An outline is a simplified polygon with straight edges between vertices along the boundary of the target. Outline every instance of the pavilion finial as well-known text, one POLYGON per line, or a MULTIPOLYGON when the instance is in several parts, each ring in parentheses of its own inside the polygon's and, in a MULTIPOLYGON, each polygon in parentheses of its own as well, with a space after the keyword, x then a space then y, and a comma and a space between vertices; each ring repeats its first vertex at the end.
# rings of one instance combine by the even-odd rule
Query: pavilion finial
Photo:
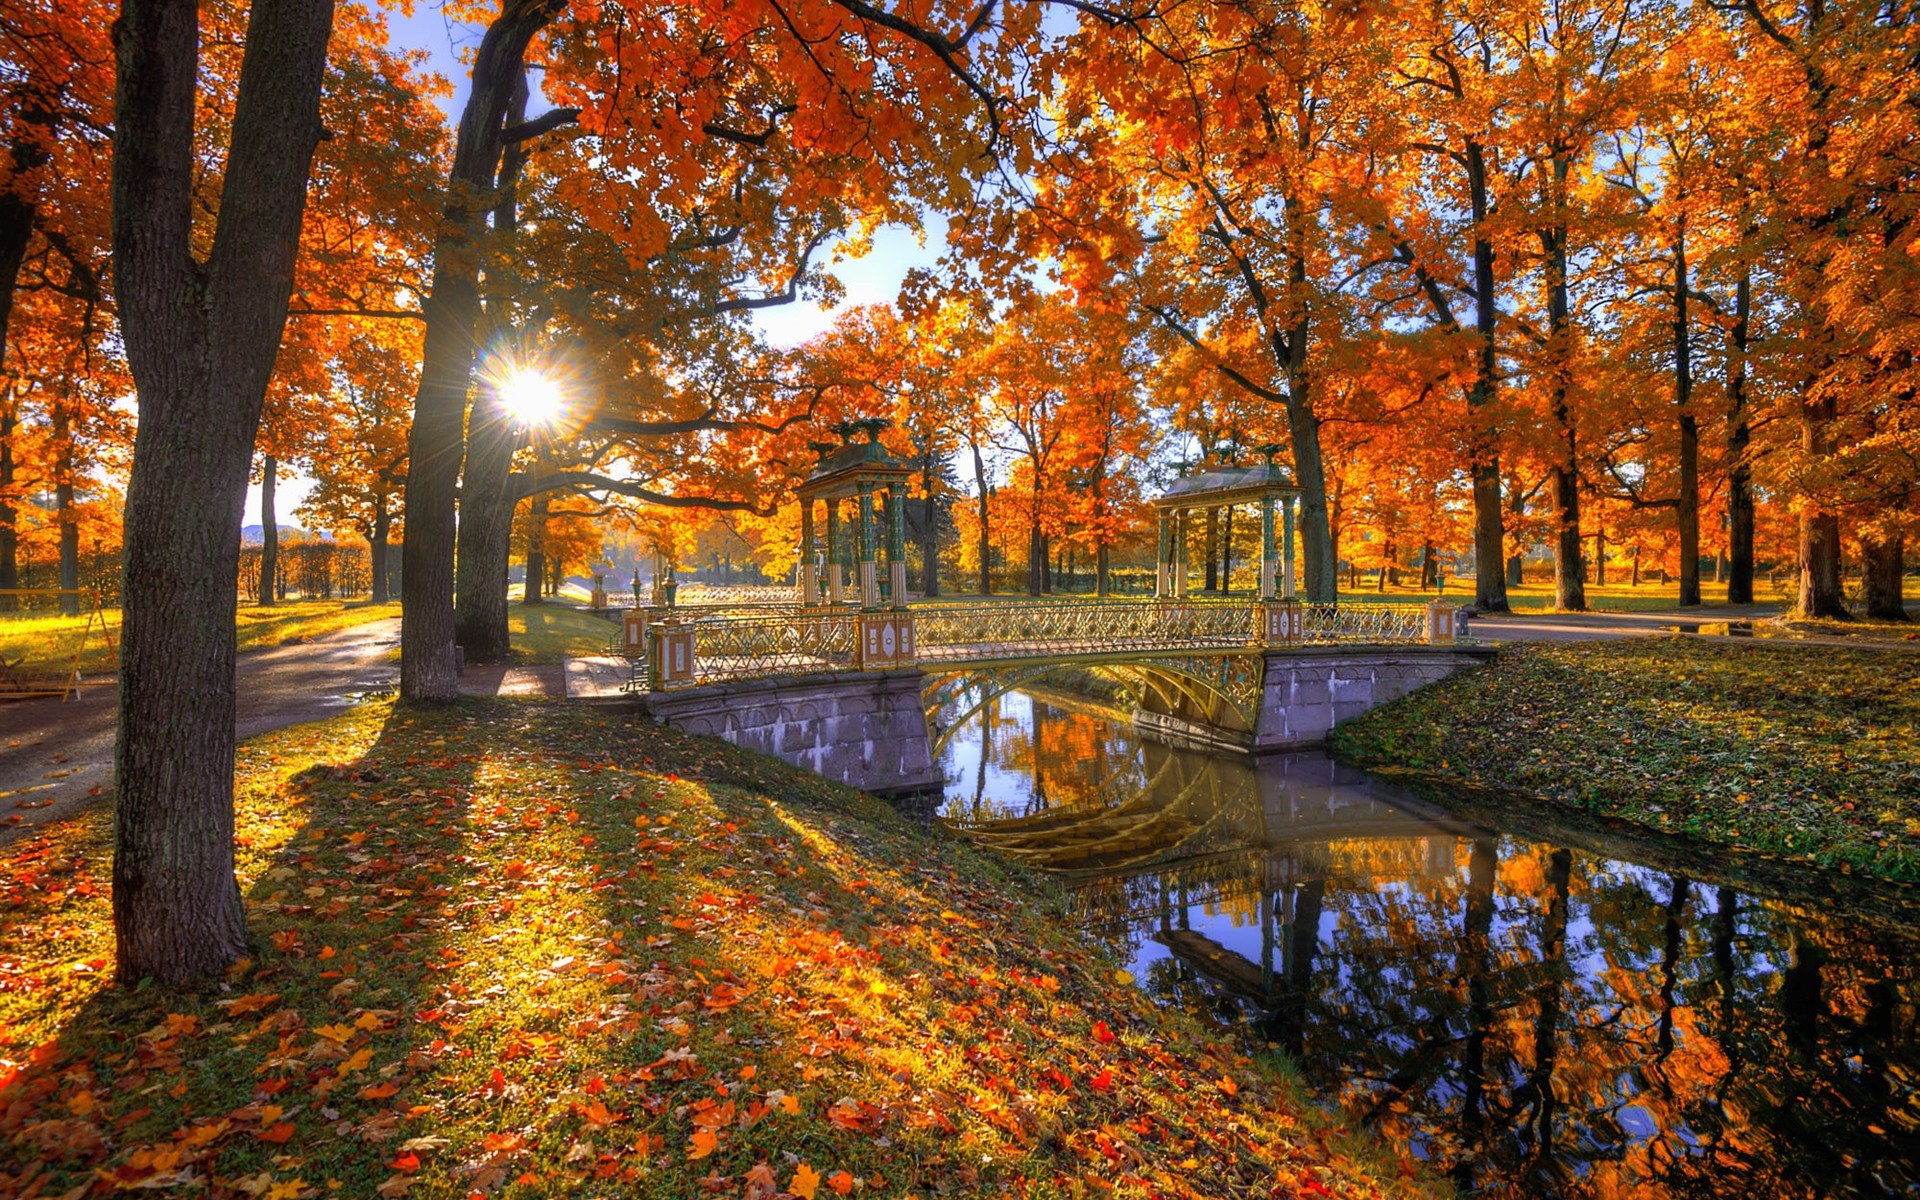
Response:
POLYGON ((1257 452, 1262 454, 1268 467, 1272 467, 1276 456, 1284 447, 1279 443, 1268 442, 1256 447, 1257 452))
POLYGON ((851 423, 853 427, 866 433, 868 438, 868 444, 878 444, 880 434, 892 423, 888 419, 881 417, 869 417, 851 423))

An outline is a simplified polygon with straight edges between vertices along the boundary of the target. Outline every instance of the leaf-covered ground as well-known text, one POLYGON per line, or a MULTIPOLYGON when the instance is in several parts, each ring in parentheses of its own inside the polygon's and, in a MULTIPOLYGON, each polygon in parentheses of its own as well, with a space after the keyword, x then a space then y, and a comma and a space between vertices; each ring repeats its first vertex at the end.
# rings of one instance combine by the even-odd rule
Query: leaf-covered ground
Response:
POLYGON ((1275 1071, 1145 1000, 1107 957, 1060 926, 1049 890, 859 795, 721 745, 644 726, 626 714, 541 703, 472 700, 442 714, 417 714, 374 703, 335 721, 283 731, 244 746, 238 794, 242 881, 257 953, 217 989, 111 988, 106 821, 97 815, 11 846, 0 858, 0 1196, 79 1196, 139 1188, 210 1197, 709 1196, 1278 1196, 1405 1194, 1420 1186, 1390 1151, 1331 1125, 1275 1071))
POLYGON ((1359 764, 1527 793, 1706 841, 1902 881, 1920 881, 1920 656, 1882 650, 1754 645, 1674 638, 1509 647, 1489 666, 1453 678, 1340 727, 1334 741, 1337 754, 1359 764))

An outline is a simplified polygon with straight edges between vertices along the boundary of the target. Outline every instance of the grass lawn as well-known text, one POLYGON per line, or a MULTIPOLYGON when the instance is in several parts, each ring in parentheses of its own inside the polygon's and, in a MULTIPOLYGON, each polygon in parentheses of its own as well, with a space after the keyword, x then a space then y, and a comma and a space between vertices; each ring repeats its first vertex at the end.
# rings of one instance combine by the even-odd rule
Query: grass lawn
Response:
MULTIPOLYGON (((120 610, 103 609, 104 630, 97 619, 89 632, 87 616, 0 613, 0 656, 9 662, 21 662, 23 671, 64 674, 85 636, 80 668, 83 674, 109 673, 117 669, 120 610)), ((398 602, 376 605, 364 600, 289 601, 269 607, 241 604, 236 619, 238 647, 242 652, 297 642, 354 626, 400 615, 398 602)))
POLYGON ((509 602, 509 631, 516 660, 525 663, 558 663, 569 657, 606 654, 609 642, 619 634, 620 624, 575 607, 570 602, 550 600, 542 604, 528 606, 516 601, 509 602))
POLYGON ((1503 648, 1493 664, 1440 683, 1339 727, 1332 742, 1340 757, 1375 769, 1515 791, 1711 843, 1901 881, 1920 882, 1920 655, 1869 649, 1792 647, 1661 638, 1503 648))
POLYGON ((1347 1133, 1302 1096, 1276 1063, 1253 1060, 1182 1015, 1158 1010, 1101 949, 1063 929, 1052 887, 897 816, 881 803, 762 758, 612 714, 535 702, 472 701, 418 715, 384 702, 244 745, 237 788, 240 877, 257 952, 218 988, 112 988, 106 818, 70 821, 0 854, 0 1195, 80 1197, 126 1188, 179 1188, 212 1198, 658 1196, 1219 1196, 1419 1194, 1419 1176, 1374 1138, 1347 1133))

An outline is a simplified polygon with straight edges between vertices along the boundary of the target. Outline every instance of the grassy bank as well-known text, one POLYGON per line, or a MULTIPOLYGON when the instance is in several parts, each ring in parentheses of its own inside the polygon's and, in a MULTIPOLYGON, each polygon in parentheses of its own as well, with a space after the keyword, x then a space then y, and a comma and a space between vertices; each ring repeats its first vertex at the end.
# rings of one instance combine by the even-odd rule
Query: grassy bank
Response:
POLYGON ((526 664, 559 663, 570 657, 606 654, 609 643, 619 634, 620 626, 604 616, 580 609, 570 602, 551 600, 531 607, 516 600, 509 604, 509 628, 515 659, 526 664))
POLYGON ((0 1195, 81 1196, 126 1187, 183 1187, 209 1197, 702 1196, 1396 1195, 1414 1190, 1396 1158, 1327 1124, 1281 1076, 1144 998, 1110 959, 1061 928, 1050 889, 872 801, 766 760, 596 710, 491 700, 419 715, 384 704, 248 742, 240 761, 238 846, 255 955, 217 990, 111 989, 106 822, 96 814, 8 848, 0 872, 0 1195))
POLYGON ((1920 882, 1920 656, 1874 650, 1750 645, 1676 638, 1507 648, 1490 664, 1370 713, 1335 731, 1335 753, 1360 765, 1532 795, 1588 812, 1621 818, 1704 842, 1900 881, 1920 882))

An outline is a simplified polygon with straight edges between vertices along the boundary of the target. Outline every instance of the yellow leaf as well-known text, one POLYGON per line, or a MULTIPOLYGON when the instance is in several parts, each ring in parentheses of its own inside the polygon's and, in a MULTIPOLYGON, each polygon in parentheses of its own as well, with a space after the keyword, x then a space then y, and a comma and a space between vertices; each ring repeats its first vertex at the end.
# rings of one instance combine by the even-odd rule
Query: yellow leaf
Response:
POLYGON ((1235 1096, 1239 1090, 1236 1082, 1229 1077, 1223 1076, 1216 1082, 1216 1086, 1226 1095, 1230 1097, 1235 1096))
POLYGON ((343 1078, 350 1073, 365 1069, 370 1064, 372 1056, 370 1048, 363 1047, 338 1066, 337 1071, 338 1076, 343 1078))
POLYGON ((334 1042, 343 1044, 352 1037, 354 1031, 352 1027, 342 1023, 316 1027, 314 1033, 318 1036, 334 1042))
POLYGON ((784 1094, 780 1097, 779 1104, 780 1110, 789 1115, 796 1115, 800 1112, 801 1106, 797 1097, 784 1094))
POLYGON ((806 1163, 802 1162, 798 1167, 787 1189, 804 1200, 815 1200, 815 1195, 821 1181, 821 1176, 806 1163))
POLYGON ((713 1132, 706 1130, 699 1130, 693 1134, 688 1154, 689 1160, 698 1160, 710 1155, 717 1147, 717 1137, 713 1132))
POLYGON ((1114 977, 1117 982, 1126 985, 1132 985, 1135 981, 1135 976, 1129 970, 1123 969, 1119 969, 1114 972, 1114 977))

